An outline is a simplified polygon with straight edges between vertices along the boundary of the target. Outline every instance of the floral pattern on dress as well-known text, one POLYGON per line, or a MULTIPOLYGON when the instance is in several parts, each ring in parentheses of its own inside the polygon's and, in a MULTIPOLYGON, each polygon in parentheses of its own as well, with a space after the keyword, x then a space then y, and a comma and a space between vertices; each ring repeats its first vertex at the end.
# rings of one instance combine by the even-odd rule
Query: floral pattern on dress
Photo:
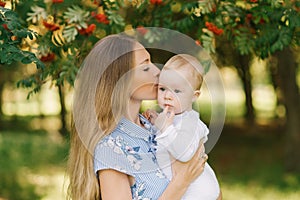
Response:
MULTIPOLYGON (((157 141, 155 140, 156 136, 156 132, 157 132, 156 128, 153 126, 152 125, 148 120, 141 115, 140 116, 140 120, 143 125, 144 125, 145 129, 147 129, 149 132, 150 133, 148 139, 147 137, 147 141, 150 147, 148 151, 150 154, 150 152, 154 154, 156 153, 157 147, 157 141)), ((152 157, 154 158, 152 158, 154 162, 157 162, 155 156, 152 157)))
POLYGON ((133 195, 132 193, 133 197, 133 200, 150 200, 153 198, 143 197, 143 193, 144 194, 146 188, 145 187, 145 183, 142 183, 138 185, 136 184, 135 184, 131 187, 135 189, 135 191, 133 195))
POLYGON ((139 152, 140 147, 138 146, 136 147, 132 147, 127 144, 123 138, 120 135, 115 138, 114 138, 111 136, 108 137, 103 140, 102 140, 100 145, 103 146, 110 147, 115 153, 120 154, 125 154, 127 159, 130 164, 135 170, 139 170, 141 167, 142 162, 141 161, 142 159, 138 152, 139 152))
POLYGON ((157 144, 155 139, 156 135, 155 136, 156 130, 147 120, 140 116, 141 122, 144 126, 144 128, 140 127, 124 118, 120 120, 115 130, 110 134, 103 138, 99 142, 95 151, 94 167, 96 172, 103 169, 113 169, 124 173, 130 175, 135 178, 135 184, 131 186, 132 200, 153 200, 158 199, 168 185, 169 181, 162 171, 159 167, 156 158, 156 149, 157 144))

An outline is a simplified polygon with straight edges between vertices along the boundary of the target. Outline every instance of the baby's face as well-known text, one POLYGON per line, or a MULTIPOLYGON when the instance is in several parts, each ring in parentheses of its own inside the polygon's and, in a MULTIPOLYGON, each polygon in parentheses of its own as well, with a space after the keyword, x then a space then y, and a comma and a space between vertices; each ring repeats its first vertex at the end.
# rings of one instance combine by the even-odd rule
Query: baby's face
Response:
POLYGON ((179 114, 185 111, 191 110, 193 101, 197 98, 195 95, 195 91, 192 87, 189 81, 192 77, 190 77, 187 73, 182 70, 175 70, 169 69, 165 70, 163 69, 160 74, 159 80, 158 93, 158 103, 161 108, 165 108, 167 106, 174 110, 175 114, 179 114))

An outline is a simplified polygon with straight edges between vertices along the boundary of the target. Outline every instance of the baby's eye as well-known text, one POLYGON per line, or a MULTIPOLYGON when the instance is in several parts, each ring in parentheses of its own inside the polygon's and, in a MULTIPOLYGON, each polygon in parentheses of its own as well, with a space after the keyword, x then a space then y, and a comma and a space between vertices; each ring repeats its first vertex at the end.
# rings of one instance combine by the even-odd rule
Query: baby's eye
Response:
POLYGON ((176 93, 180 93, 181 91, 177 89, 175 89, 174 92, 176 93))
POLYGON ((161 91, 165 91, 165 88, 161 87, 158 89, 161 91))

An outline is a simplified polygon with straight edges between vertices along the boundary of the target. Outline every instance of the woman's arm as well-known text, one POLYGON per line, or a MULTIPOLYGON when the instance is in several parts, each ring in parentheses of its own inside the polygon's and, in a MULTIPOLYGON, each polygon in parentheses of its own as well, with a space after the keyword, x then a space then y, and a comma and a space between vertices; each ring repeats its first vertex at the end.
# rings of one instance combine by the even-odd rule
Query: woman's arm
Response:
MULTIPOLYGON (((197 151, 190 161, 186 162, 174 161, 172 168, 173 176, 171 181, 162 195, 158 200, 180 200, 186 191, 191 182, 192 182, 203 172, 205 161, 206 163, 207 157, 206 153, 204 157, 200 156, 204 149, 203 143, 197 151)), ((118 171, 110 169, 100 170, 99 173, 100 187, 102 200, 120 200, 118 199, 127 200, 131 200, 132 198, 130 186, 130 179, 128 175, 118 171)))
POLYGON ((182 196, 183 196, 189 186, 203 171, 204 170, 204 166, 208 158, 207 154, 201 155, 204 150, 204 146, 205 145, 201 144, 194 156, 193 155, 192 159, 187 162, 182 162, 174 160, 173 164, 172 165, 172 170, 173 174, 172 179, 170 183, 162 195, 159 199, 160 200, 180 200, 182 196))
POLYGON ((99 172, 100 188, 102 200, 121 200, 119 199, 126 200, 132 200, 132 197, 130 187, 130 183, 128 175, 118 171, 110 169, 105 169, 107 170, 100 170, 99 172))

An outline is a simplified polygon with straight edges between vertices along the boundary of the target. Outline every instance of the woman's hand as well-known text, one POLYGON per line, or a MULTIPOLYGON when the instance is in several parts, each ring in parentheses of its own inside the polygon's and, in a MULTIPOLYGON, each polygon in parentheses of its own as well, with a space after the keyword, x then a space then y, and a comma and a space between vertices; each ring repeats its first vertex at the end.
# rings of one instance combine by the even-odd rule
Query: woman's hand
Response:
POLYGON ((192 159, 187 162, 182 162, 174 160, 172 164, 172 168, 173 176, 168 186, 164 192, 159 199, 160 200, 181 200, 182 197, 191 183, 203 172, 204 168, 204 166, 208 158, 208 157, 204 152, 204 147, 203 142, 200 142, 200 146, 195 154, 192 158, 192 159))
POLYGON ((175 160, 174 161, 172 165, 172 171, 174 180, 179 181, 181 180, 183 185, 184 183, 187 188, 202 172, 203 172, 205 164, 208 158, 207 154, 205 154, 205 149, 203 143, 204 142, 201 142, 197 151, 193 157, 192 158, 192 159, 187 162, 182 162, 175 160))

